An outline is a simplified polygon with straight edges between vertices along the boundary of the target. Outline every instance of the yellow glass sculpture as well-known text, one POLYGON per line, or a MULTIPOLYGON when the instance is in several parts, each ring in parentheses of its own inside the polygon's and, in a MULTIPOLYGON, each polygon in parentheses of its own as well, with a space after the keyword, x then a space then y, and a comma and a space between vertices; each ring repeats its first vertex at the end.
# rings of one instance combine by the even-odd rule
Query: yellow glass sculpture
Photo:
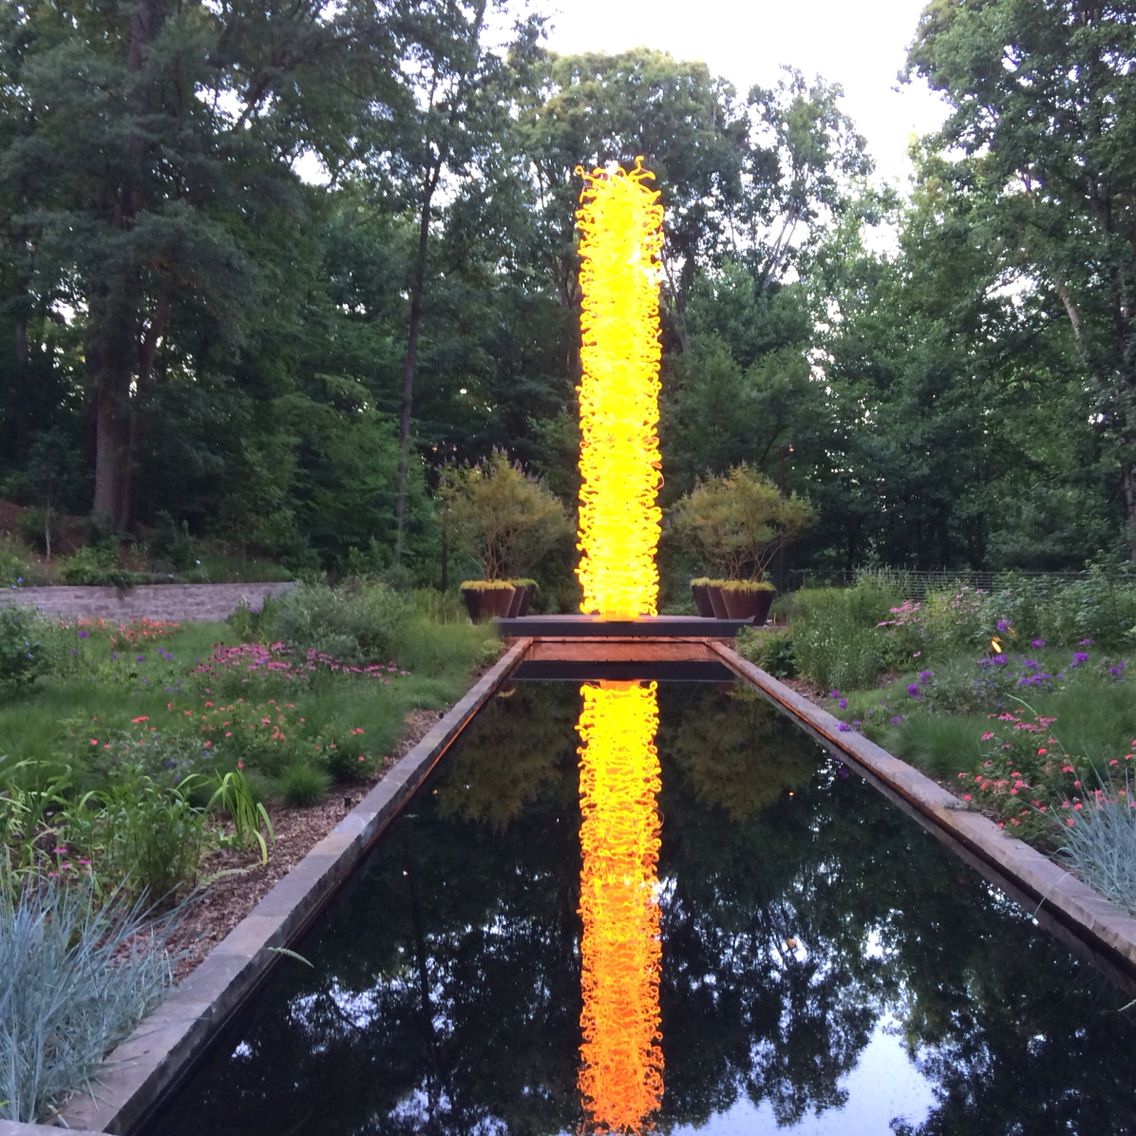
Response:
POLYGON ((613 619, 657 614, 658 571, 654 562, 662 516, 655 499, 661 482, 659 444, 657 435, 660 349, 658 307, 663 212, 658 193, 644 184, 654 176, 637 159, 633 170, 576 170, 585 180, 578 211, 581 302, 581 384, 578 389, 581 438, 579 466, 581 475, 578 546, 582 556, 577 571, 583 593, 581 611, 613 619))
POLYGON ((583 687, 579 731, 582 868, 580 910, 582 919, 581 962, 582 986, 580 1094, 593 1132, 637 1133, 661 1102, 663 1061, 660 1045, 659 987, 661 954, 657 867, 661 830, 656 798, 660 785, 659 762, 654 737, 658 719, 655 684, 605 682, 583 687))

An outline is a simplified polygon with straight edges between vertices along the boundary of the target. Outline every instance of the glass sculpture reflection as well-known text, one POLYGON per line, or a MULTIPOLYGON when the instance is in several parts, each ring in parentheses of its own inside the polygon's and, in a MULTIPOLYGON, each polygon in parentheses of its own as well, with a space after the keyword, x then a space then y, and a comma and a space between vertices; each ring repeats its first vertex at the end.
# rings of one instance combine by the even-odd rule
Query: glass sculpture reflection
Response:
POLYGON ((660 821, 656 800, 660 785, 659 760, 654 740, 658 719, 655 684, 605 682, 583 687, 579 731, 582 872, 580 896, 582 988, 580 1094, 591 1132, 637 1133, 659 1107, 663 1089, 659 997, 661 951, 657 869, 660 841, 660 821))

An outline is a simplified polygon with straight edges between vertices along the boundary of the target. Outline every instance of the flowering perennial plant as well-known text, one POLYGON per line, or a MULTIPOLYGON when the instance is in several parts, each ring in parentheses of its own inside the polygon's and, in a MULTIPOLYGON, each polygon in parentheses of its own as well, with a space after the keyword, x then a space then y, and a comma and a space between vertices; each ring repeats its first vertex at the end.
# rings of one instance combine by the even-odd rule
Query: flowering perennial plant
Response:
POLYGON ((299 654, 293 652, 285 643, 278 641, 270 644, 246 643, 234 646, 215 645, 208 659, 190 672, 219 690, 259 690, 271 688, 277 683, 295 687, 309 685, 313 677, 322 673, 357 677, 388 684, 395 679, 408 676, 409 672, 393 661, 360 665, 345 662, 329 654, 311 649, 299 654))
POLYGON ((72 630, 80 638, 88 638, 93 632, 106 638, 111 648, 132 646, 141 643, 154 642, 165 639, 181 630, 180 622, 140 618, 124 623, 98 618, 80 618, 70 623, 59 624, 62 628, 72 630))
POLYGON ((1133 751, 1110 760, 1103 781, 1094 776, 1089 784, 1075 760, 1050 731, 1055 718, 1004 712, 991 716, 993 727, 982 734, 983 756, 977 772, 958 772, 962 800, 974 802, 997 817, 1000 826, 1039 846, 1053 848, 1060 842, 1062 828, 1075 826, 1078 815, 1086 808, 1099 807, 1105 800, 1128 799, 1127 787, 1114 788, 1121 780, 1121 767, 1132 770, 1133 751))

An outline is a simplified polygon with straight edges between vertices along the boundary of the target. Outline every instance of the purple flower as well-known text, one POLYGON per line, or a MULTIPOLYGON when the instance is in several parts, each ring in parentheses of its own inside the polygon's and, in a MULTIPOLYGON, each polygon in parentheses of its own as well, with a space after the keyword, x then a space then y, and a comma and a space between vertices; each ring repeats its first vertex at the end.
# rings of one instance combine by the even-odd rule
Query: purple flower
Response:
POLYGON ((111 662, 118 662, 118 656, 117 652, 111 652, 110 657, 111 662))
POLYGON ((842 710, 846 709, 848 705, 848 699, 841 697, 838 702, 838 708, 842 710))
POLYGON ((918 673, 919 684, 926 685, 929 680, 933 677, 934 671, 926 670, 918 673))
POLYGON ((920 686, 916 683, 912 683, 907 686, 907 693, 914 698, 921 698, 921 693, 920 686))
POLYGON ((991 657, 990 662, 992 665, 1003 666, 1007 665, 1007 655, 1000 653, 991 657))
POLYGON ((837 727, 839 732, 849 732, 853 729, 849 724, 843 721, 839 721, 837 727))
POLYGON ((89 637, 89 631, 85 629, 78 632, 78 638, 85 639, 89 637))
POLYGON ((1024 659, 1023 662, 1023 666, 1030 669, 1036 669, 1039 665, 1037 661, 1030 659, 1024 659))
POLYGON ((144 662, 145 658, 145 654, 140 654, 135 657, 135 661, 139 663, 144 662))
POLYGON ((1079 651, 1073 653, 1072 659, 1070 663, 1070 667, 1078 667, 1087 661, 1089 657, 1087 652, 1079 651))
POLYGON ((1030 643, 1031 647, 1038 649, 1044 648, 1046 644, 1045 639, 1035 638, 1030 643))
POLYGON ((996 630, 999 632, 1004 633, 1008 631, 1010 624, 1007 620, 999 619, 996 623, 996 630))
POLYGON ((901 725, 904 719, 902 714, 897 714, 892 716, 889 720, 891 725, 896 726, 901 725))
POLYGON ((1088 647, 1094 645, 1094 640, 1090 638, 1082 638, 1078 643, 1078 645, 1084 647, 1088 647))

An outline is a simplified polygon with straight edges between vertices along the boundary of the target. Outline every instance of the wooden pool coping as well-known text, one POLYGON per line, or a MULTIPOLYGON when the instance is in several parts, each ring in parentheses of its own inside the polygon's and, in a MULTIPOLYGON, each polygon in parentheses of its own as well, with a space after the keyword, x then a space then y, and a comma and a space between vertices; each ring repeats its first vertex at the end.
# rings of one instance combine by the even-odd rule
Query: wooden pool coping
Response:
MULTIPOLYGON (((76 1094, 58 1114, 60 1124, 82 1136, 129 1133, 169 1093, 281 957, 280 951, 304 931, 476 713, 524 661, 572 662, 719 662, 784 711, 826 747, 837 752, 888 797, 931 822, 979 862, 1009 880, 1027 902, 1052 912, 1082 940, 1090 940, 1115 964, 1116 976, 1136 976, 1136 920, 913 768, 862 736, 840 728, 840 721, 741 657, 722 638, 701 636, 611 637, 588 639, 574 634, 563 639, 522 637, 511 642, 500 659, 373 788, 356 807, 281 880, 186 979, 107 1057, 89 1092, 76 1094)), ((38 1136, 59 1129, 0 1121, 0 1136, 38 1136)))

